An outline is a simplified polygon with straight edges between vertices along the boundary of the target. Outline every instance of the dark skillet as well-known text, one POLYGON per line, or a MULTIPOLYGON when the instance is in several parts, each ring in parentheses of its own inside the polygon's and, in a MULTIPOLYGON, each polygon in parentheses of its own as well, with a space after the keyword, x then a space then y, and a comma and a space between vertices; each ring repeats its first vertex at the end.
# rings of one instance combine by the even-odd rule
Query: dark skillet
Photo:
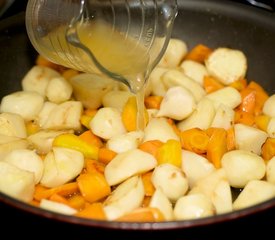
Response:
MULTIPOLYGON (((275 218, 275 199, 271 200, 250 208, 214 217, 189 221, 184 221, 161 223, 142 223, 138 224, 130 223, 102 222, 64 216, 48 212, 19 202, 0 193, 0 215, 7 226, 22 228, 24 233, 28 229, 32 231, 36 228, 40 231, 40 236, 47 235, 54 237, 53 231, 61 230, 64 235, 73 236, 78 233, 79 239, 89 236, 93 239, 106 236, 106 234, 111 232, 113 238, 117 236, 127 236, 139 238, 145 236, 149 238, 158 235, 174 239, 184 237, 192 238, 201 235, 200 239, 205 237, 206 233, 214 237, 226 237, 239 235, 234 231, 245 231, 249 234, 256 230, 267 232, 270 227, 274 226, 272 218, 275 218), (218 234, 218 229, 227 231, 222 236, 218 234), (133 235, 132 230, 138 230, 133 235)), ((248 80, 254 80, 258 82, 271 94, 275 94, 275 17, 274 12, 229 1, 213 0, 178 0, 179 8, 179 13, 175 23, 173 37, 184 39, 190 48, 197 44, 202 43, 212 48, 225 46, 242 50, 248 58, 248 80)), ((33 64, 36 54, 29 41, 25 31, 24 18, 24 13, 0 21, 0 97, 20 89, 21 85, 20 81, 24 75, 33 64)))

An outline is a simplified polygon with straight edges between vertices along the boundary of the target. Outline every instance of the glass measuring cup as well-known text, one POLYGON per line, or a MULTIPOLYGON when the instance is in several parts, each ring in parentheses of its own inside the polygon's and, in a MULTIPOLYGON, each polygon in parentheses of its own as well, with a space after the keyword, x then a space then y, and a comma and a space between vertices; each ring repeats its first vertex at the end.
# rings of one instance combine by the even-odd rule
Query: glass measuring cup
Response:
POLYGON ((136 93, 142 88, 149 74, 161 58, 167 47, 171 34, 174 20, 177 14, 177 4, 176 0, 53 0, 29 0, 26 11, 26 24, 27 32, 32 43, 35 48, 39 53, 53 62, 81 71, 89 73, 103 73, 114 79, 124 83, 129 87, 132 92, 136 93))

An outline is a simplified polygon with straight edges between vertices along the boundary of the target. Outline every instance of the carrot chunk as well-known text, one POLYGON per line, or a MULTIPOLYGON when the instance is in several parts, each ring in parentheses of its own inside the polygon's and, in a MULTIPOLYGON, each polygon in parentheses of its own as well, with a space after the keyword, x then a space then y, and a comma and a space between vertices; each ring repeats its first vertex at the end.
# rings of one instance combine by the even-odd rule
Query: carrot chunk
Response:
POLYGON ((214 164, 214 165, 217 169, 220 168, 221 168, 221 159, 225 152, 226 154, 227 150, 227 133, 225 129, 221 128, 215 128, 213 131, 208 144, 207 149, 207 159, 214 164))
POLYGON ((107 148, 103 148, 105 147, 99 149, 99 151, 98 160, 103 163, 106 164, 108 164, 117 154, 117 153, 107 148))
POLYGON ((203 84, 204 88, 208 94, 209 93, 210 93, 218 90, 224 87, 224 85, 218 81, 218 80, 211 76, 204 76, 203 84))
POLYGON ((181 144, 183 149, 195 152, 195 153, 200 154, 206 153, 209 140, 209 137, 206 132, 198 128, 193 128, 181 132, 181 144))
POLYGON ((160 109, 161 101, 162 103, 163 97, 161 96, 149 96, 145 98, 145 105, 147 109, 160 109))
POLYGON ((186 55, 185 59, 196 61, 201 63, 205 63, 204 62, 211 53, 212 53, 212 49, 202 44, 198 44, 186 55))
POLYGON ((103 174, 95 172, 91 172, 93 173, 88 173, 80 174, 78 178, 77 179, 78 186, 82 195, 86 201, 92 203, 102 199, 103 198, 107 196, 111 193, 111 189, 106 180, 103 174))
POLYGON ((269 160, 273 157, 275 156, 275 138, 267 138, 266 142, 263 144, 262 149, 262 155, 263 159, 268 161, 269 160))
POLYGON ((150 140, 140 144, 138 148, 143 151, 148 153, 156 157, 159 146, 160 148, 163 144, 164 143, 159 140, 150 140))
POLYGON ((103 204, 101 203, 93 203, 91 204, 86 204, 85 208, 81 211, 80 211, 74 215, 76 216, 85 218, 101 220, 106 220, 106 216, 103 209, 103 204))
POLYGON ((145 208, 140 208, 136 209, 130 213, 126 214, 123 216, 115 220, 117 220, 117 221, 136 222, 151 222, 164 221, 164 217, 162 213, 156 208, 147 207, 145 208))

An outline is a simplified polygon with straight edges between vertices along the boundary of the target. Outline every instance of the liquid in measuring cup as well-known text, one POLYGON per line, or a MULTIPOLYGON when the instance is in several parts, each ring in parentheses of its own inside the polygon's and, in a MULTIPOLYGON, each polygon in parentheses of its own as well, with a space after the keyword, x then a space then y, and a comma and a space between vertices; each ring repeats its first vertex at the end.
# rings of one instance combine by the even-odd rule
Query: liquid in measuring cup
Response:
POLYGON ((99 63, 111 72, 124 77, 127 81, 132 92, 136 94, 137 108, 138 109, 137 116, 137 129, 143 130, 145 126, 144 105, 144 89, 146 72, 148 71, 149 57, 148 49, 146 48, 134 39, 115 31, 107 24, 102 21, 97 21, 90 23, 82 23, 78 27, 78 35, 80 42, 88 48, 92 52, 99 63))
MULTIPOLYGON (((103 21, 99 20, 96 21, 80 22, 75 26, 79 42, 92 53, 100 65, 101 65, 110 72, 123 77, 127 82, 127 84, 131 91, 136 95, 138 111, 137 126, 138 129, 143 130, 145 126, 144 105, 144 89, 146 75, 149 66, 150 56, 147 49, 136 40, 112 29, 112 27, 103 21)), ((94 73, 100 73, 100 72, 87 52, 80 48, 76 47, 69 43, 66 35, 67 31, 66 27, 61 26, 51 32, 42 40, 45 48, 44 51, 47 55, 51 56, 51 60, 57 63, 68 67, 72 67, 80 71, 94 73), (53 49, 56 51, 47 54, 48 49, 53 49)))

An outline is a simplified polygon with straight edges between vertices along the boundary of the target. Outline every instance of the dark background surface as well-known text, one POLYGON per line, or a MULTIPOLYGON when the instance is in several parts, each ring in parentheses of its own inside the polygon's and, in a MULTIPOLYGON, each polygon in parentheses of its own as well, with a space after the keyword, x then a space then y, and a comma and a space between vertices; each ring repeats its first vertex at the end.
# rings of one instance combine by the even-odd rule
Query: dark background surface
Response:
MULTIPOLYGON (((274 239, 275 219, 275 210, 274 208, 267 211, 250 216, 241 218, 237 220, 223 222, 215 225, 170 231, 112 231, 104 229, 98 229, 70 224, 53 220, 30 214, 26 212, 7 205, 0 202, 0 213, 1 223, 0 227, 1 231, 0 239, 4 239, 4 234, 8 238, 13 238, 19 235, 20 238, 35 239, 56 239, 62 237, 62 239, 104 239, 108 238, 113 239, 171 239, 240 239, 242 235, 246 239, 259 236, 263 239, 267 238, 274 239)), ((27 0, 16 0, 0 18, 0 20, 7 18, 20 12, 25 10, 27 0)), ((260 1, 265 5, 260 5, 266 7, 267 11, 271 11, 275 1, 271 1, 260 1)), ((240 1, 244 2, 248 1, 240 1)))

